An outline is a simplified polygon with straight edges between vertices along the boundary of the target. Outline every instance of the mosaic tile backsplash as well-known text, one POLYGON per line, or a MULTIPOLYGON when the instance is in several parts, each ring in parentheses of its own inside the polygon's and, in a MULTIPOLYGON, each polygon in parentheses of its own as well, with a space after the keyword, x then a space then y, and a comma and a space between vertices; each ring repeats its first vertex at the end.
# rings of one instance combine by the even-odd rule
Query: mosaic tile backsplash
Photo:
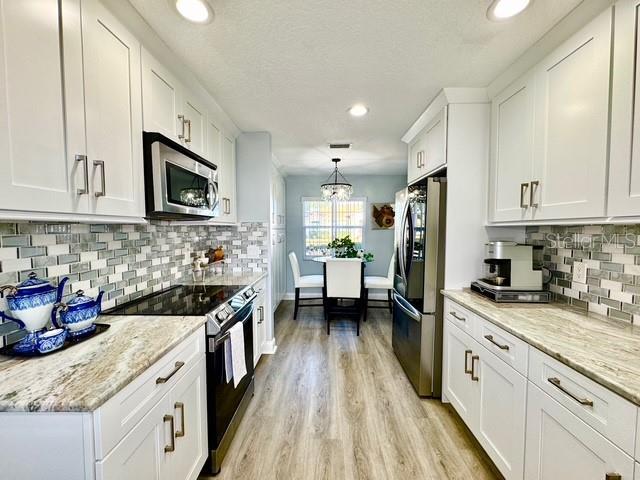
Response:
MULTIPOLYGON (((237 226, 181 226, 160 221, 142 225, 62 224, 28 223, 0 223, 0 285, 13 284, 24 280, 32 270, 39 276, 57 283, 61 277, 69 277, 66 294, 82 289, 89 296, 96 296, 99 290, 104 290, 103 308, 108 308, 170 286, 191 273, 191 260, 212 247, 222 245, 225 251, 225 271, 241 273, 266 271, 268 267, 268 223, 243 223, 237 226)), ((0 311, 3 306, 4 300, 0 299, 0 311)))
POLYGON ((544 226, 526 227, 526 240, 528 244, 542 246, 542 264, 551 271, 551 280, 548 287, 556 299, 604 315, 634 323, 640 323, 640 225, 589 225, 585 226, 544 226), (587 284, 575 282, 573 275, 573 266, 575 262, 583 262, 587 268, 587 284))

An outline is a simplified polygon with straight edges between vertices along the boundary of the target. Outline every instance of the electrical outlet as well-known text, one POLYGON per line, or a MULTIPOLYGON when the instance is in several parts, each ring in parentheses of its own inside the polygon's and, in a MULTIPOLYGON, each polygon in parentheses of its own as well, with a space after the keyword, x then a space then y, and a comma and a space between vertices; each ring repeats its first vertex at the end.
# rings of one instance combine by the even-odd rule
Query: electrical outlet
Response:
POLYGON ((579 283, 586 284, 587 278, 587 267, 585 263, 581 262, 574 262, 573 267, 573 281, 579 283))

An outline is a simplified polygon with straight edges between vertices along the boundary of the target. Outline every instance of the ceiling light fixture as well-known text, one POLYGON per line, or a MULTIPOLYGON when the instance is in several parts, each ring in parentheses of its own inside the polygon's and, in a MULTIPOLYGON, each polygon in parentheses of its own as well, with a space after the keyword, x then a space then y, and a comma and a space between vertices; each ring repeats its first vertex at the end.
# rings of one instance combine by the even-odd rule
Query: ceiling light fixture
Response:
POLYGON ((331 161, 335 163, 334 172, 329 177, 325 183, 321 185, 321 193, 323 200, 327 201, 334 200, 348 200, 351 196, 353 192, 353 187, 347 180, 338 170, 338 163, 342 160, 339 158, 333 158, 331 161))
POLYGON ((503 21, 513 17, 521 13, 530 6, 533 0, 493 0, 487 11, 487 17, 493 21, 503 21))
POLYGON ((355 117, 359 117, 363 116, 367 114, 369 110, 365 105, 361 104, 357 104, 352 106, 349 110, 350 114, 355 117))
POLYGON ((201 24, 210 23, 213 18, 213 12, 206 0, 169 0, 170 4, 173 4, 177 12, 183 17, 191 22, 201 24))

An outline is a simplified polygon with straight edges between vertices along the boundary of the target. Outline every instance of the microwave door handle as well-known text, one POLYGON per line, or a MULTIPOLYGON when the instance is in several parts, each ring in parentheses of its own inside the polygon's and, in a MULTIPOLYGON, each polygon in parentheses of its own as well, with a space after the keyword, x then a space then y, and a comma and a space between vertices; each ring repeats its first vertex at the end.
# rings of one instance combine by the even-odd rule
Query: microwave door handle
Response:
POLYGON ((211 182, 209 182, 208 186, 208 190, 207 197, 209 209, 213 211, 215 208, 218 201, 218 191, 215 183, 211 182))

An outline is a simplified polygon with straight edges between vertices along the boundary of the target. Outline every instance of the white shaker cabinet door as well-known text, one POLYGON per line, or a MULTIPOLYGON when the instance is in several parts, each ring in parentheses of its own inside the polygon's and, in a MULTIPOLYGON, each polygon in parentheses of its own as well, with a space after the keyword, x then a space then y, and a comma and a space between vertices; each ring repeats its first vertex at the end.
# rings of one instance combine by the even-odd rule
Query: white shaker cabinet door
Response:
POLYGON ((140 44, 98 0, 84 0, 83 5, 83 51, 85 79, 86 126, 87 148, 90 171, 91 198, 93 202, 93 211, 98 214, 142 217, 144 213, 142 142, 142 118, 140 44))
POLYGON ((489 221, 503 221, 526 220, 531 218, 530 197, 530 184, 533 168, 534 116, 535 86, 533 77, 530 73, 516 81, 495 97, 492 103, 492 127, 489 202, 489 221))
POLYGON ((225 190, 227 201, 226 200, 227 205, 225 217, 225 221, 230 222, 236 222, 237 220, 236 176, 236 167, 235 144, 234 139, 223 135, 222 144, 222 156, 225 169, 225 174, 224 176, 226 185, 225 190))
POLYGON ((189 92, 185 90, 183 94, 183 111, 185 126, 184 145, 191 150, 202 157, 206 157, 206 132, 207 114, 204 106, 196 97, 189 92))
POLYGON ((481 348, 479 358, 474 366, 474 372, 477 379, 475 385, 478 392, 477 400, 476 437, 490 457, 507 480, 523 478, 524 468, 525 433, 527 379, 499 358, 485 349, 481 348))
POLYGON ((472 429, 475 421, 475 388, 471 376, 471 368, 472 356, 477 353, 472 351, 473 341, 469 336, 453 325, 448 321, 444 321, 444 332, 443 384, 446 396, 465 423, 472 429))
POLYGON ((608 9, 566 42, 540 64, 536 77, 536 89, 535 168, 531 186, 533 219, 566 219, 604 216, 605 212, 609 99, 609 83, 611 59, 611 36, 612 20, 611 9, 608 9))
POLYGON ((430 172, 446 164, 447 160, 447 117, 448 107, 444 106, 441 111, 431 122, 425 129, 424 138, 424 156, 422 168, 422 174, 430 172))
POLYGON ((143 109, 143 129, 148 132, 158 132, 176 142, 181 142, 184 137, 184 125, 181 111, 182 105, 180 84, 172 74, 143 48, 142 53, 142 87, 143 109))
POLYGON ((529 382, 528 386, 525 467, 525 480, 600 480, 608 478, 606 474, 619 474, 623 480, 633 478, 635 461, 536 386, 529 382))
POLYGON ((0 2, 0 209, 38 211, 62 213, 86 212, 89 194, 85 192, 84 175, 85 161, 81 158, 76 163, 76 155, 85 154, 84 133, 84 107, 82 93, 82 73, 80 11, 79 1, 36 0, 26 1, 15 0, 0 2), (64 24, 58 20, 62 14, 65 19, 64 24), (61 42, 64 37, 64 53, 61 42))
MULTIPOLYGON (((171 450, 175 446, 169 413, 170 409, 168 395, 161 400, 147 414, 120 442, 102 461, 96 463, 96 480, 138 480, 142 479, 157 480, 170 480, 174 478, 169 469, 171 455, 176 452, 171 450)), ((173 421, 175 429, 175 417, 173 421)))
POLYGON ((183 480, 196 480, 208 456, 206 384, 206 359, 202 359, 177 383, 170 394, 172 414, 174 421, 174 434, 175 450, 169 455, 169 470, 171 474, 171 478, 183 480))
POLYGON ((640 52, 640 37, 637 33, 640 26, 640 0, 626 0, 615 3, 615 22, 612 87, 610 161, 609 176, 608 207, 607 214, 613 216, 640 216, 640 52))

